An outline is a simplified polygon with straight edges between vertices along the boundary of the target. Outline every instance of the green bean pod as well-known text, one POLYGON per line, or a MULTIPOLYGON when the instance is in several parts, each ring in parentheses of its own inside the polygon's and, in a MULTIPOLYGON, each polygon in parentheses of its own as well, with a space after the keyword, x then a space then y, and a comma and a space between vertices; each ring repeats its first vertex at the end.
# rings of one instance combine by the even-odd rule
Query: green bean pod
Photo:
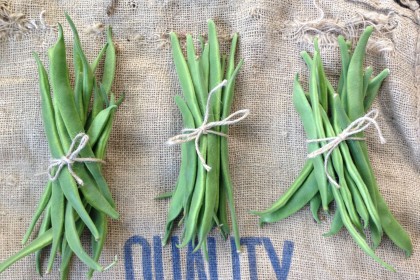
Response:
POLYGON ((368 111, 377 95, 384 79, 389 75, 390 71, 389 69, 384 69, 384 70, 371 80, 370 81, 367 87, 364 102, 364 107, 365 111, 368 111))
MULTIPOLYGON (((162 242, 165 245, 169 239, 174 220, 180 215, 182 211, 190 201, 194 186, 196 174, 197 157, 194 142, 183 143, 181 147, 181 165, 176 189, 174 193, 169 207, 165 235, 162 242)), ((182 114, 184 127, 191 128, 195 126, 193 117, 186 104, 179 96, 175 96, 175 101, 182 114)))
POLYGON ((29 255, 38 251, 51 244, 53 238, 53 234, 51 229, 49 230, 48 230, 33 241, 17 253, 4 261, 0 264, 0 273, 1 273, 16 262, 21 259, 29 255))
POLYGON ((58 248, 61 244, 64 226, 64 218, 65 200, 64 195, 60 186, 58 182, 54 181, 52 185, 51 207, 51 211, 54 215, 51 215, 51 223, 53 235, 53 239, 50 253, 50 257, 48 263, 46 272, 47 274, 51 271, 58 248))
MULTIPOLYGON (((91 268, 98 271, 103 271, 103 267, 95 261, 85 252, 79 239, 75 222, 74 211, 71 204, 67 204, 66 208, 65 221, 65 234, 68 244, 70 248, 78 257, 80 259, 87 265, 91 268)), ((99 239, 98 237, 94 239, 99 239)))
POLYGON ((331 227, 330 231, 322 235, 325 237, 329 237, 332 236, 336 234, 342 229, 344 225, 341 216, 340 211, 341 210, 337 209, 334 215, 331 225, 331 227))
POLYGON ((29 238, 32 233, 37 222, 46 208, 50 200, 51 194, 52 184, 49 180, 41 198, 39 204, 31 221, 30 225, 27 230, 24 236, 22 241, 22 245, 26 244, 29 238))
POLYGON ((318 192, 316 177, 313 171, 307 178, 303 184, 295 193, 286 204, 282 207, 273 212, 268 213, 260 216, 259 221, 260 227, 266 223, 271 223, 279 221, 288 217, 295 213, 304 207, 318 192))
POLYGON ((321 221, 318 214, 321 204, 321 198, 318 192, 310 201, 310 210, 312 214, 314 219, 317 223, 321 223, 321 221))

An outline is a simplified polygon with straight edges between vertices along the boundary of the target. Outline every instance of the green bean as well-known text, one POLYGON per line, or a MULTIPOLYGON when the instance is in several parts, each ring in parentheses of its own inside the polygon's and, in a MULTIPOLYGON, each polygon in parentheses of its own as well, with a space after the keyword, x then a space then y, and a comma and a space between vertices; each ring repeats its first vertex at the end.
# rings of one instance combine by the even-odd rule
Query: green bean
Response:
MULTIPOLYGON (((219 85, 222 79, 221 62, 220 52, 215 23, 211 19, 208 22, 208 30, 209 52, 209 91, 219 85)), ((211 103, 215 120, 218 120, 221 114, 221 107, 220 103, 221 97, 221 88, 214 93, 214 97, 212 98, 211 103)))
MULTIPOLYGON (((98 262, 103 249, 108 230, 108 221, 106 217, 103 213, 99 212, 93 210, 94 214, 94 220, 95 224, 98 229, 101 238, 97 241, 93 238, 91 240, 92 245, 93 259, 94 261, 98 262)), ((88 271, 87 278, 91 279, 93 275, 94 271, 92 268, 88 271)))
MULTIPOLYGON (((182 210, 190 200, 193 191, 196 174, 197 157, 194 142, 183 143, 181 147, 181 165, 176 190, 173 196, 169 207, 166 228, 166 232, 162 243, 165 245, 169 239, 174 220, 178 217, 182 210)), ((194 128, 194 120, 185 102, 179 96, 175 96, 175 101, 182 114, 184 127, 189 128, 194 128)))
POLYGON ((54 181, 52 185, 51 208, 53 215, 51 215, 51 223, 53 235, 53 239, 51 249, 50 256, 47 267, 47 275, 51 271, 57 251, 59 245, 61 245, 61 239, 63 234, 64 222, 64 213, 65 201, 63 193, 59 184, 57 181, 54 181))
POLYGON ((309 69, 311 69, 312 65, 312 60, 310 56, 306 51, 302 51, 300 54, 302 58, 306 64, 309 69))
POLYGON ((340 75, 338 87, 337 91, 340 95, 343 102, 346 102, 347 99, 346 94, 347 91, 346 86, 347 77, 348 69, 350 61, 350 56, 348 47, 343 36, 339 34, 338 38, 338 42, 340 50, 342 67, 341 75, 340 75))
POLYGON ((199 107, 202 115, 206 112, 205 111, 207 100, 207 95, 208 91, 203 82, 203 75, 199 60, 196 59, 196 55, 193 40, 190 34, 187 34, 186 40, 187 44, 187 62, 189 70, 191 74, 192 81, 194 86, 194 89, 199 107))
POLYGON ((175 33, 172 32, 170 33, 172 49, 175 65, 176 70, 179 78, 182 90, 189 108, 194 118, 195 123, 200 124, 204 121, 200 111, 196 97, 194 87, 188 66, 182 53, 181 47, 180 46, 179 41, 175 33))
POLYGON ((173 196, 176 190, 172 191, 171 191, 160 194, 155 197, 154 196, 154 200, 162 200, 170 198, 173 196))
MULTIPOLYGON (((181 160, 181 168, 184 167, 183 177, 180 177, 180 183, 186 185, 185 192, 183 198, 182 205, 185 212, 190 203, 193 191, 196 178, 197 160, 196 152, 194 143, 190 142, 185 144, 185 155, 184 160, 181 160)), ((194 120, 192 115, 186 103, 179 97, 175 97, 175 101, 179 108, 183 118, 184 122, 184 127, 190 128, 194 128, 194 120)))
POLYGON ((40 250, 45 247, 51 244, 52 240, 52 230, 48 230, 33 241, 14 255, 10 257, 4 261, 0 264, 0 273, 1 273, 16 262, 21 259, 35 252, 40 250))
MULTIPOLYGON (((45 210, 45 213, 42 222, 38 231, 38 235, 36 236, 40 237, 42 235, 51 228, 51 202, 50 200, 45 210)), ((42 267, 41 269, 42 263, 41 257, 42 255, 42 249, 40 250, 35 252, 35 256, 36 270, 39 275, 42 276, 42 267)))
MULTIPOLYGON (((327 90, 327 86, 325 81, 326 79, 325 73, 324 69, 322 65, 321 59, 318 59, 317 67, 319 79, 318 78, 319 84, 319 92, 318 90, 319 95, 319 99, 320 103, 325 111, 328 112, 328 105, 327 90)), ((318 42, 318 37, 315 37, 314 44, 315 51, 316 51, 319 55, 320 53, 318 42)))
MULTIPOLYGON (((305 132, 306 132, 308 139, 317 139, 317 129, 315 125, 314 119, 311 107, 298 80, 298 76, 296 74, 295 78, 293 92, 293 103, 297 111, 301 118, 305 132)), ((317 184, 320 191, 321 198, 324 211, 328 210, 327 198, 328 194, 327 185, 327 180, 324 169, 324 164, 321 156, 317 156, 311 160, 313 164, 317 180, 317 184)), ((319 143, 308 143, 308 153, 311 153, 319 148, 319 143)))
POLYGON ((41 197, 40 201, 31 221, 30 225, 27 230, 24 236, 22 241, 22 245, 23 245, 27 242, 29 238, 32 233, 35 226, 40 217, 46 208, 50 200, 52 183, 49 181, 41 197))
POLYGON ((269 213, 277 210, 285 205, 299 188, 300 188, 310 174, 313 173, 314 168, 313 167, 312 160, 308 159, 306 162, 300 173, 292 184, 280 198, 275 202, 271 205, 271 207, 263 211, 256 211, 250 212, 257 215, 269 214, 267 213, 269 213))
POLYGON ((84 122, 86 119, 88 110, 93 87, 93 73, 91 68, 85 56, 81 47, 79 36, 75 26, 73 22, 66 12, 65 16, 72 30, 74 39, 74 44, 75 52, 77 52, 81 62, 83 70, 83 103, 84 107, 83 118, 80 119, 84 122))
POLYGON ((114 105, 100 111, 97 115, 93 120, 86 134, 89 136, 89 141, 92 147, 96 143, 98 139, 101 135, 107 124, 111 113, 117 109, 117 105, 114 105))
POLYGON ((83 72, 79 72, 75 74, 76 76, 75 81, 74 94, 75 102, 78 113, 78 115, 80 119, 84 119, 84 114, 83 95, 83 72))
MULTIPOLYGON (((222 192, 220 195, 220 206, 222 210, 218 212, 221 216, 221 224, 222 222, 221 230, 226 238, 230 231, 228 225, 225 204, 227 199, 228 206, 229 206, 236 248, 240 252, 240 237, 235 208, 235 205, 233 197, 233 186, 231 178, 229 174, 228 143, 227 138, 223 137, 220 141, 220 147, 221 151, 220 158, 221 177, 220 182, 220 191, 222 192)), ((235 68, 234 62, 237 40, 237 34, 235 34, 232 40, 231 47, 231 52, 230 54, 226 72, 226 78, 228 82, 223 91, 223 106, 221 119, 226 118, 230 113, 232 103, 233 99, 235 80, 238 73, 243 63, 242 59, 235 68)), ((223 126, 220 132, 228 134, 228 126, 223 126)))
MULTIPOLYGON (((63 247, 62 251, 62 255, 60 267, 60 276, 61 280, 67 280, 68 278, 70 264, 72 257, 74 253, 70 247, 68 246, 65 238, 63 238, 63 244, 66 244, 63 247)), ((76 224, 77 236, 80 238, 82 234, 85 227, 85 225, 82 220, 78 219, 76 219, 76 224)), ((91 207, 87 206, 87 212, 90 212, 90 208, 91 207)))
POLYGON ((325 237, 329 237, 332 236, 336 234, 341 230, 344 225, 341 216, 339 208, 338 210, 337 208, 331 224, 331 228, 330 231, 322 235, 325 237))
POLYGON ((368 66, 365 70, 363 74, 363 93, 366 99, 367 90, 370 80, 371 77, 373 72, 373 68, 370 66, 368 66))
MULTIPOLYGON (((212 168, 207 174, 206 180, 205 195, 203 219, 202 227, 198 233, 199 242, 196 248, 200 247, 202 243, 211 229, 212 225, 212 216, 213 218, 216 203, 217 193, 219 191, 220 165, 220 154, 213 151, 220 151, 220 136, 209 134, 207 137, 208 141, 207 145, 207 164, 212 168)), ((222 78, 219 45, 214 22, 210 20, 208 23, 208 31, 210 68, 209 84, 211 89, 220 84, 222 78)), ((220 102, 221 98, 221 90, 219 89, 214 94, 209 102, 210 102, 213 113, 208 116, 208 121, 211 122, 220 120, 221 108, 220 102)), ((220 131, 220 127, 213 130, 220 131)))
MULTIPOLYGON (((201 164, 197 164, 197 177, 191 202, 191 206, 190 206, 188 211, 189 215, 186 218, 183 236, 181 244, 177 247, 181 248, 186 246, 192 239, 197 229, 198 218, 202 205, 204 202, 204 192, 206 185, 205 186, 206 175, 206 171, 201 164)), ((206 152, 203 155, 204 161, 206 158, 206 152)), ((199 151, 202 152, 202 150, 199 151)))
POLYGON ((91 112, 89 114, 85 124, 85 130, 89 129, 90 128, 93 121, 100 112, 104 110, 105 102, 108 99, 107 96, 102 93, 101 90, 96 81, 94 81, 93 92, 94 97, 93 98, 93 103, 91 112))
POLYGON ((230 234, 230 229, 228 224, 227 207, 227 202, 228 204, 227 197, 227 192, 225 184, 221 179, 220 185, 219 206, 217 214, 218 226, 223 237, 226 240, 230 234))
POLYGON ((335 200, 337 204, 337 208, 339 209, 342 221, 345 226, 348 230, 350 234, 362 250, 380 264, 384 267, 391 271, 395 271, 395 269, 389 265, 379 258, 369 246, 366 241, 354 227, 350 220, 345 207, 341 196, 339 192, 336 188, 332 188, 335 200))
POLYGON ((321 205, 321 198, 318 192, 310 201, 310 210, 313 216, 314 220, 318 223, 320 223, 319 214, 318 216, 319 209, 321 205))
POLYGON ((219 79, 223 80, 224 74, 226 69, 227 57, 224 53, 221 58, 221 69, 220 74, 221 72, 221 78, 219 79))
MULTIPOLYGON (((98 157, 96 158, 104 159, 105 157, 106 147, 111 133, 113 121, 115 116, 115 111, 112 111, 109 116, 108 123, 107 123, 105 128, 101 135, 97 141, 94 147, 94 154, 98 157)), ((105 193, 106 189, 102 190, 101 188, 101 190, 107 198, 107 199, 112 201, 112 200, 111 194, 108 189, 108 193, 106 196, 105 193)))
POLYGON ((91 67, 93 74, 96 71, 97 67, 99 64, 101 60, 105 54, 106 51, 109 45, 109 43, 106 43, 99 53, 98 55, 93 62, 92 61, 91 67))
POLYGON ((369 110, 373 102, 379 91, 380 86, 381 86, 384 79, 389 75, 390 71, 389 69, 384 69, 384 70, 371 80, 368 85, 365 96, 364 103, 364 107, 365 111, 369 110))
POLYGON ((285 205, 279 209, 273 212, 265 214, 260 216, 259 221, 260 226, 266 223, 270 223, 279 221, 288 217, 295 213, 305 206, 317 193, 318 191, 316 177, 313 171, 308 177, 303 184, 295 193, 285 205))
POLYGON ((79 187, 83 195, 86 200, 91 206, 107 215, 113 219, 119 219, 119 213, 114 209, 114 205, 111 205, 103 195, 98 188, 98 187, 89 175, 84 166, 74 166, 74 170, 79 176, 83 181, 84 185, 79 187))
MULTIPOLYGON (((237 67, 239 66, 235 67, 235 56, 237 47, 238 37, 238 33, 234 33, 232 37, 231 48, 230 46, 230 51, 227 68, 226 69, 226 79, 228 80, 232 78, 234 71, 235 73, 235 68, 239 68, 237 67)), ((242 58, 240 62, 238 65, 242 63, 243 59, 242 58)), ((227 114, 226 113, 223 109, 223 114, 227 114)), ((226 107, 225 103, 223 103, 225 107, 226 107)))
MULTIPOLYGON (((334 169, 339 179, 340 191, 351 220, 358 230, 362 232, 363 230, 358 214, 357 214, 354 206, 353 201, 352 195, 347 185, 346 180, 344 176, 343 159, 341 154, 338 149, 334 149, 331 154, 334 169)), ((321 107, 320 104, 320 111, 322 116, 323 122, 327 137, 336 137, 335 132, 332 126, 329 121, 328 117, 325 112, 321 107)))
POLYGON ((113 81, 115 76, 116 66, 116 51, 115 46, 112 40, 112 31, 111 27, 108 27, 107 34, 107 42, 108 46, 106 50, 106 54, 104 66, 104 71, 102 79, 102 83, 105 90, 108 95, 109 95, 113 81))
POLYGON ((348 185, 353 195, 354 202, 358 213, 364 222, 364 228, 367 228, 369 223, 369 214, 366 207, 365 203, 364 203, 359 191, 357 187, 346 170, 345 173, 345 177, 348 185))
POLYGON ((210 67, 209 60, 209 45, 207 42, 204 46, 202 53, 199 60, 200 64, 200 67, 202 70, 203 79, 202 79, 204 87, 206 89, 206 97, 209 90, 209 65, 210 67))
POLYGON ((385 201, 379 192, 377 188, 376 189, 377 204, 379 215, 381 220, 382 226, 386 234, 392 241, 396 245, 404 251, 407 257, 411 256, 413 250, 412 245, 409 234, 405 231, 390 211, 385 201))
MULTIPOLYGON (((71 204, 67 204, 66 208, 65 227, 65 234, 68 244, 71 249, 78 257, 82 261, 91 268, 98 271, 103 271, 103 267, 95 261, 87 254, 83 248, 77 233, 77 230, 74 217, 74 211, 71 204)), ((96 236, 95 239, 99 239, 96 236)))
POLYGON ((364 112, 363 99, 364 101, 363 82, 363 63, 365 55, 365 51, 368 40, 373 31, 373 26, 368 26, 365 30, 361 36, 355 49, 349 65, 348 72, 346 87, 347 87, 347 102, 348 108, 347 110, 350 120, 354 120, 360 117, 365 114, 364 112))

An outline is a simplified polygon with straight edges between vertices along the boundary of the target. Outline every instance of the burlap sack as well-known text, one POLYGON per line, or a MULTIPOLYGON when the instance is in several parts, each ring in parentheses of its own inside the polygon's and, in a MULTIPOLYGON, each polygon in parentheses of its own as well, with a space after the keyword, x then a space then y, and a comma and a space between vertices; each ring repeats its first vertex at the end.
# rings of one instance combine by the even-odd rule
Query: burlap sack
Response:
MULTIPOLYGON (((420 171, 420 73, 419 6, 416 1, 365 0, 275 1, 142 1, 138 0, 70 1, 0 0, 0 261, 21 249, 20 241, 28 225, 48 177, 34 175, 47 171, 49 152, 42 125, 36 65, 31 53, 38 52, 45 63, 47 50, 57 38, 54 27, 58 21, 64 24, 67 43, 70 51, 72 38, 63 11, 69 12, 80 31, 81 39, 88 58, 92 60, 105 41, 103 25, 112 25, 118 47, 117 75, 113 89, 117 94, 126 93, 127 97, 117 116, 107 155, 106 174, 122 218, 110 223, 109 234, 101 260, 104 265, 110 263, 117 254, 121 260, 112 270, 95 275, 95 279, 223 279, 420 279, 420 171), (315 224, 307 207, 286 220, 259 229, 256 217, 249 214, 248 210, 266 208, 289 186, 303 165, 306 154, 305 133, 291 101, 292 81, 297 71, 306 82, 307 70, 299 55, 302 50, 313 51, 312 38, 317 33, 321 38, 321 52, 328 76, 337 79, 340 67, 338 52, 334 37, 340 33, 355 41, 365 25, 373 25, 377 29, 369 47, 366 64, 374 67, 376 73, 387 67, 391 70, 374 105, 380 112, 379 122, 388 143, 380 145, 373 129, 366 132, 369 151, 381 192, 393 213, 412 237, 415 252, 409 259, 385 237, 377 251, 378 255, 397 269, 396 274, 385 270, 360 250, 346 230, 329 239, 322 236, 329 228, 331 217, 325 215, 323 224, 315 224), (173 243, 161 249, 160 240, 163 234, 168 202, 153 200, 158 194, 171 190, 176 180, 180 161, 180 147, 168 147, 164 142, 182 129, 180 116, 173 99, 180 89, 167 36, 168 32, 206 34, 206 21, 214 18, 219 30, 220 40, 224 49, 233 31, 240 33, 239 56, 246 60, 238 79, 234 109, 248 108, 252 112, 249 118, 231 129, 229 138, 230 160, 243 247, 243 254, 237 256, 230 241, 225 242, 216 231, 209 238, 210 260, 206 263, 201 253, 191 254, 191 248, 179 250, 174 245, 180 234, 179 230, 174 233, 173 243)), ((32 254, 0 275, 0 279, 38 279, 32 254)), ((76 260, 71 271, 72 279, 83 279, 88 267, 76 260)), ((58 265, 45 279, 59 279, 58 265)))

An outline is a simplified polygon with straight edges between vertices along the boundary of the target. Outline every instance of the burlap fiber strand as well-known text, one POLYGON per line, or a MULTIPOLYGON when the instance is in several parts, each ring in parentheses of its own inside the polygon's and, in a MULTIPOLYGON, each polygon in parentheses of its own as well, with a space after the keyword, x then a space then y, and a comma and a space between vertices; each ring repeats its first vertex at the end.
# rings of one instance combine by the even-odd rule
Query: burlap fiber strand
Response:
MULTIPOLYGON (((48 48, 56 39, 56 22, 65 22, 64 11, 69 13, 78 27, 85 52, 91 61, 105 41, 104 25, 112 25, 118 48, 117 71, 113 91, 119 95, 125 91, 127 98, 118 114, 109 147, 105 174, 121 214, 121 220, 110 222, 109 235, 101 260, 104 265, 110 263, 117 254, 121 260, 115 268, 94 276, 98 279, 195 279, 249 279, 420 279, 420 26, 420 10, 416 1, 321 0, 245 1, 156 1, 117 0, 95 1, 0 0, 0 261, 22 248, 20 244, 48 176, 33 176, 46 171, 50 156, 41 121, 40 102, 36 64, 30 52, 37 51, 45 63, 48 48), (334 40, 338 33, 355 40, 365 24, 377 25, 365 65, 372 65, 377 73, 387 66, 391 72, 373 106, 380 111, 379 122, 388 144, 380 145, 373 131, 367 132, 369 151, 380 189, 391 210, 413 238, 414 254, 408 259, 386 237, 377 251, 378 255, 397 269, 397 273, 391 273, 380 266, 360 250, 346 231, 325 239, 322 234, 328 232, 331 217, 324 215, 326 222, 316 225, 307 208, 284 221, 258 228, 257 217, 248 214, 249 209, 261 210, 268 206, 290 185, 306 159, 305 134, 291 100, 294 73, 300 72, 303 80, 307 78, 306 67, 298 55, 301 50, 313 51, 312 39, 315 34, 320 34, 321 52, 328 76, 337 79, 340 67, 339 52, 334 40), (155 201, 154 196, 172 189, 177 177, 180 160, 180 148, 165 145, 166 140, 182 128, 181 118, 172 97, 181 92, 168 40, 168 32, 204 34, 208 18, 214 19, 218 28, 222 46, 227 49, 230 33, 240 33, 239 56, 246 60, 239 75, 233 110, 249 108, 253 114, 230 130, 229 146, 231 171, 243 244, 243 253, 238 257, 232 250, 231 242, 222 240, 218 233, 214 232, 209 243, 210 259, 207 264, 200 254, 192 254, 186 250, 177 250, 174 243, 160 249, 160 238, 163 234, 168 201, 155 201)), ((0 275, 0 279, 37 279, 33 255, 19 262, 0 275)), ((71 273, 72 279, 83 279, 88 268, 75 260, 71 273)), ((68 25, 64 24, 67 47, 72 49, 72 38, 68 25)), ((44 279, 57 279, 59 274, 57 265, 44 279)), ((173 242, 179 237, 180 231, 175 231, 173 242)))

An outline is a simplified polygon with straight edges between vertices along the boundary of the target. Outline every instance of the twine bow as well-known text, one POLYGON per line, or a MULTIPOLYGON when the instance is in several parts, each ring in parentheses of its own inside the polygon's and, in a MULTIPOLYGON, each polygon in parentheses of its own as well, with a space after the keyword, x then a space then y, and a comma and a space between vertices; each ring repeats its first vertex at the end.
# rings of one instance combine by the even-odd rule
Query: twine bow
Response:
POLYGON ((52 159, 48 168, 49 179, 54 182, 58 177, 60 173, 64 166, 67 166, 70 173, 79 185, 83 186, 84 184, 83 180, 73 171, 72 166, 75 162, 97 162, 104 163, 104 161, 96 158, 78 158, 78 156, 81 151, 87 144, 89 140, 89 136, 84 133, 78 133, 74 138, 72 142, 66 155, 61 157, 60 159, 52 159), (76 144, 80 138, 79 144, 75 150, 76 144), (58 167, 54 173, 53 168, 58 167))
POLYGON ((170 138, 167 142, 167 144, 172 145, 185 143, 190 141, 195 140, 195 145, 197 154, 204 168, 209 172, 211 169, 211 167, 207 165, 205 160, 199 149, 199 140, 202 135, 213 134, 224 137, 228 135, 211 129, 220 126, 236 124, 244 119, 249 115, 250 111, 247 109, 243 109, 235 112, 230 115, 224 119, 219 121, 208 122, 210 111, 211 99, 214 93, 221 88, 227 84, 227 80, 223 80, 220 84, 215 87, 209 92, 206 107, 206 109, 203 122, 201 126, 197 128, 186 128, 182 130, 182 134, 180 134, 170 138), (239 117, 235 119, 238 115, 239 117))
POLYGON ((338 188, 340 187, 336 180, 332 178, 328 171, 327 164, 328 166, 328 161, 333 150, 338 147, 341 142, 348 140, 365 140, 365 138, 351 136, 364 131, 371 125, 374 125, 378 133, 381 144, 385 144, 386 141, 376 120, 378 116, 378 112, 375 108, 364 116, 359 118, 354 121, 345 129, 339 134, 335 137, 330 137, 326 138, 316 139, 307 140, 307 143, 317 143, 326 141, 328 143, 320 148, 311 153, 306 157, 310 158, 314 158, 319 155, 326 153, 324 161, 324 167, 326 175, 331 184, 338 188))

